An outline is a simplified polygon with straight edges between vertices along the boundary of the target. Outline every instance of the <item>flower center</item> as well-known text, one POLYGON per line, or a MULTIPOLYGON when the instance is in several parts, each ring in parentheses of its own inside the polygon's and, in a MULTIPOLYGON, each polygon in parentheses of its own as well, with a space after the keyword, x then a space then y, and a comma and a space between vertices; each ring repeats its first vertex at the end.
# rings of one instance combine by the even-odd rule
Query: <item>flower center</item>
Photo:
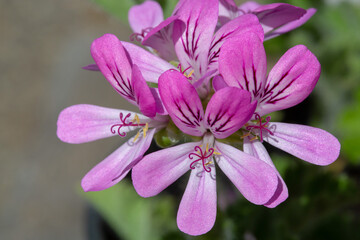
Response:
POLYGON ((192 76, 191 78, 192 74, 193 76, 194 70, 191 70, 189 74, 185 74, 187 73, 185 72, 191 68, 191 66, 183 70, 181 64, 179 63, 177 67, 179 70, 187 79, 192 80, 192 76))
MULTIPOLYGON (((121 123, 116 124, 112 125, 110 129, 113 134, 116 134, 116 132, 119 136, 124 137, 126 136, 126 132, 122 131, 121 130, 122 127, 145 127, 143 128, 142 129, 144 134, 144 138, 146 136, 146 132, 148 129, 148 123, 144 124, 142 124, 141 125, 140 120, 137 114, 135 114, 133 120, 129 121, 127 121, 128 119, 131 115, 131 113, 129 113, 124 117, 123 113, 121 111, 119 116, 121 123), (118 128, 117 129, 117 130, 114 129, 118 128)), ((135 142, 138 137, 139 137, 141 129, 137 134, 134 140, 135 142)))
POLYGON ((198 161, 201 161, 202 165, 202 166, 206 172, 211 172, 211 168, 207 165, 214 163, 211 160, 207 161, 207 159, 211 157, 213 155, 220 155, 220 153, 216 152, 214 148, 209 148, 209 143, 208 145, 207 143, 205 152, 203 152, 202 147, 202 145, 198 146, 197 145, 194 149, 196 153, 191 153, 190 152, 189 157, 192 161, 195 157, 196 159, 190 165, 190 169, 195 169, 195 166, 198 161))
POLYGON ((264 123, 263 124, 262 119, 259 114, 255 113, 255 118, 257 122, 257 125, 248 125, 247 124, 246 129, 250 132, 242 137, 243 138, 248 136, 252 133, 254 135, 256 135, 255 138, 251 139, 251 141, 257 139, 258 135, 254 133, 253 132, 254 129, 258 129, 260 137, 260 141, 263 142, 263 131, 265 131, 269 133, 270 135, 274 135, 274 133, 268 128, 268 124, 271 119, 271 117, 269 116, 265 118, 266 122, 264 123))
POLYGON ((152 27, 148 27, 148 28, 143 29, 142 28, 141 33, 134 33, 130 35, 130 40, 133 41, 141 42, 145 37, 152 29, 152 27))

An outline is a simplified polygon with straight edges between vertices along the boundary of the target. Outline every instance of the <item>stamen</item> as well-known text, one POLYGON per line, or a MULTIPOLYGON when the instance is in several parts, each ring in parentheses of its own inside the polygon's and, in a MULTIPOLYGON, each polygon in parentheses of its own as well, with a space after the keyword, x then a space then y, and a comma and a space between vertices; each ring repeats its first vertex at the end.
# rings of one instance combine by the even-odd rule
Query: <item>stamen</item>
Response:
MULTIPOLYGON (((271 119, 271 117, 269 116, 265 118, 266 122, 264 123, 262 123, 262 120, 259 114, 255 113, 255 118, 258 122, 258 125, 250 125, 246 126, 246 129, 251 132, 254 129, 259 129, 260 131, 260 141, 263 142, 263 130, 267 131, 270 135, 274 135, 273 132, 268 129, 268 124, 271 119)), ((254 138, 249 141, 251 141, 255 140, 254 138)))
POLYGON ((134 139, 133 138, 133 142, 137 142, 135 141, 139 138, 140 134, 140 130, 139 133, 138 131, 134 139))
POLYGON ((147 130, 148 132, 148 128, 149 126, 147 122, 145 126, 142 130, 143 130, 143 135, 144 139, 146 136, 147 130))
POLYGON ((248 133, 242 136, 241 135, 241 139, 243 139, 249 136, 250 134, 250 132, 248 132, 248 133))
POLYGON ((146 124, 140 124, 139 116, 136 114, 135 113, 134 120, 130 121, 127 122, 127 120, 131 115, 131 113, 128 113, 124 118, 124 116, 122 112, 120 112, 119 116, 121 123, 112 125, 110 129, 110 131, 114 134, 117 132, 118 135, 122 137, 124 137, 126 136, 126 132, 121 132, 121 128, 124 127, 135 127, 146 126, 146 124), (137 123, 132 123, 135 119, 137 123), (114 128, 118 127, 117 131, 114 128))
MULTIPOLYGON (((190 164, 190 169, 195 169, 195 163, 199 162, 197 161, 202 161, 202 165, 205 171, 207 172, 211 172, 211 168, 206 165, 208 165, 212 163, 211 161, 207 163, 205 161, 214 154, 214 148, 209 148, 207 152, 206 150, 204 154, 201 148, 202 147, 197 146, 194 148, 195 152, 200 153, 198 154, 194 153, 190 153, 189 156, 190 159, 193 159, 193 157, 197 157, 199 159, 197 159, 190 164), (206 153, 208 152, 208 154, 206 153)), ((207 143, 207 148, 208 148, 208 144, 207 143)))
POLYGON ((134 33, 130 35, 130 41, 134 41, 141 42, 145 37, 152 29, 152 27, 147 27, 149 28, 142 29, 141 33, 134 33))
POLYGON ((181 63, 179 63, 177 67, 182 74, 190 80, 192 80, 191 76, 193 75, 194 71, 195 70, 191 70, 189 74, 185 74, 187 73, 185 72, 191 68, 191 66, 183 70, 182 69, 181 63))
POLYGON ((250 141, 254 141, 254 140, 258 139, 258 136, 254 136, 251 140, 250 138, 250 141))

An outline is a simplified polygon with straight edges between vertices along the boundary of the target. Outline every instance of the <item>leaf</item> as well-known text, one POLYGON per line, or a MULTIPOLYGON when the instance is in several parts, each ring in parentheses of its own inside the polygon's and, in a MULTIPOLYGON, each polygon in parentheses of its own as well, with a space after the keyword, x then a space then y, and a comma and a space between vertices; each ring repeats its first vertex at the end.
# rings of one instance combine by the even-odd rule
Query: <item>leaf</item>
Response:
POLYGON ((175 215, 173 211, 175 207, 173 200, 170 196, 162 195, 146 199, 137 195, 130 182, 126 179, 125 179, 115 186, 103 191, 82 193, 82 194, 104 218, 115 231, 122 239, 135 240, 141 240, 145 239, 150 240, 155 240, 160 239, 160 237, 169 232, 177 229, 175 221, 175 215))
POLYGON ((131 7, 136 4, 137 4, 137 1, 133 0, 91 0, 100 6, 107 12, 114 16, 118 17, 120 19, 125 22, 128 22, 128 12, 131 7))

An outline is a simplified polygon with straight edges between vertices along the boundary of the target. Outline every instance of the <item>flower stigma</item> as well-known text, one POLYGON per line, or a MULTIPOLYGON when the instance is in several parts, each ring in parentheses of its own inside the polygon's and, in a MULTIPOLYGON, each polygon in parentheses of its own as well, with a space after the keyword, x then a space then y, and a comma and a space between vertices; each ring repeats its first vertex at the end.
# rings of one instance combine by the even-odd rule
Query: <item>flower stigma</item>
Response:
POLYGON ((205 152, 203 152, 202 147, 202 145, 198 146, 197 145, 194 149, 196 153, 191 153, 189 154, 189 158, 193 160, 194 158, 198 158, 190 164, 190 169, 195 169, 195 164, 199 161, 201 161, 203 167, 206 172, 211 172, 211 168, 207 166, 210 164, 213 164, 213 161, 209 161, 207 162, 205 161, 213 155, 222 155, 218 152, 216 152, 214 148, 209 148, 209 144, 207 142, 205 152))
POLYGON ((263 124, 262 119, 259 114, 255 113, 255 120, 257 121, 257 125, 246 125, 246 130, 250 131, 249 132, 241 137, 242 139, 251 135, 251 134, 255 136, 249 141, 253 141, 257 139, 258 139, 259 136, 253 132, 254 129, 258 129, 260 133, 260 141, 263 142, 263 131, 265 131, 269 133, 270 135, 274 135, 274 133, 267 127, 269 127, 268 124, 271 119, 271 117, 269 116, 265 118, 266 122, 264 123, 263 124))
POLYGON ((131 115, 131 113, 129 113, 124 117, 123 113, 121 111, 119 115, 119 116, 121 123, 115 124, 111 126, 110 131, 114 134, 116 134, 116 131, 119 136, 124 137, 126 136, 126 132, 121 132, 121 128, 124 127, 135 127, 146 126, 142 129, 146 129, 146 131, 144 131, 144 137, 146 136, 146 132, 148 129, 148 123, 144 124, 141 124, 138 116, 136 113, 135 115, 133 119, 133 120, 126 122, 126 121, 131 115), (118 127, 117 132, 114 128, 118 127))

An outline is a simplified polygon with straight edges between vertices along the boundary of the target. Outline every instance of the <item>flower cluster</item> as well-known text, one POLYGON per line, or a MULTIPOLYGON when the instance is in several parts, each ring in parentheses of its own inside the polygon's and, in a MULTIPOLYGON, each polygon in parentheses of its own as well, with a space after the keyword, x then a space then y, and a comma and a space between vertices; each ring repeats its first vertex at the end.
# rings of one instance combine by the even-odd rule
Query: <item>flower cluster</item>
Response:
POLYGON ((301 159, 317 165, 327 165, 338 159, 340 144, 336 138, 324 130, 301 125, 273 122, 268 114, 297 105, 311 93, 320 76, 320 65, 317 59, 305 46, 299 45, 288 50, 267 75, 267 62, 263 41, 287 32, 302 25, 315 13, 314 9, 305 10, 288 4, 271 4, 262 6, 254 2, 248 2, 238 7, 232 0, 180 0, 171 16, 164 20, 160 5, 151 0, 130 9, 129 22, 134 32, 130 38, 141 43, 147 50, 130 43, 120 41, 111 33, 94 40, 91 47, 91 53, 95 63, 84 68, 100 71, 116 91, 127 100, 139 108, 139 113, 90 105, 74 105, 62 111, 59 116, 57 134, 62 141, 70 143, 82 143, 112 136, 124 137, 131 132, 132 136, 128 141, 85 175, 81 183, 84 191, 99 191, 110 187, 119 182, 132 168, 132 180, 137 193, 143 197, 155 196, 187 172, 192 171, 177 213, 177 222, 180 230, 193 236, 207 233, 214 226, 217 210, 216 171, 219 167, 246 199, 255 204, 273 208, 288 198, 288 189, 263 145, 264 141, 301 159), (170 131, 176 140, 170 142, 161 150, 144 156, 155 136, 166 140, 170 131))

